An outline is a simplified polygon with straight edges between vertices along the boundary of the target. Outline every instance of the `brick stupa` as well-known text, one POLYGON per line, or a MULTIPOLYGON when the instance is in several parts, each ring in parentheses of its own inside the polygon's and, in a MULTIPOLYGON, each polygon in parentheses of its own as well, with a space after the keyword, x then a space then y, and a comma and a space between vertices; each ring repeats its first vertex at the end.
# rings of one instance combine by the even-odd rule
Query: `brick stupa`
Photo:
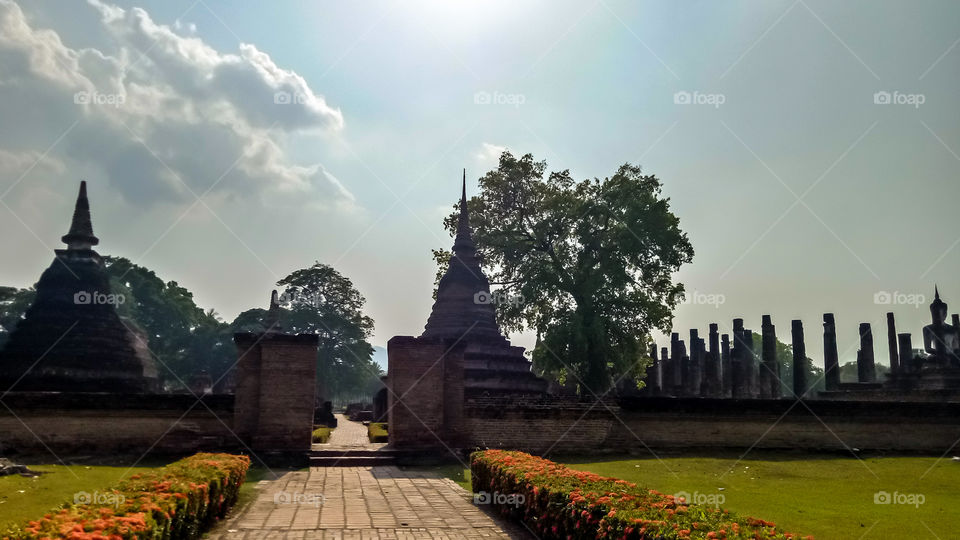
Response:
POLYGON ((438 286, 437 297, 421 338, 441 339, 459 341, 466 344, 464 355, 464 396, 516 394, 543 394, 546 390, 548 382, 531 372, 531 363, 523 355, 524 348, 514 346, 504 337, 496 321, 495 305, 491 301, 489 282, 480 267, 469 223, 464 174, 459 216, 452 256, 449 265, 438 286))
POLYGON ((0 391, 49 391, 139 393, 155 391, 158 387, 156 367, 146 347, 146 338, 136 326, 121 319, 116 310, 119 297, 112 294, 109 276, 101 256, 91 248, 100 242, 93 232, 85 181, 81 183, 70 230, 62 239, 68 248, 55 250, 55 260, 42 274, 36 286, 35 300, 17 326, 0 356, 0 391))

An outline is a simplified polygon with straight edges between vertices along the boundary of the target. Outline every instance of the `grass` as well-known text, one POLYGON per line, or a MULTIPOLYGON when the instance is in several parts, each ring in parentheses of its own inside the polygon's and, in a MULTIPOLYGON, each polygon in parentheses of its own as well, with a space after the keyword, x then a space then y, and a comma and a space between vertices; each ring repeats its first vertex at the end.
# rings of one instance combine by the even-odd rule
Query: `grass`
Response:
POLYGON ((715 455, 711 457, 671 456, 616 459, 598 462, 581 459, 557 460, 573 468, 627 480, 669 494, 681 492, 698 495, 702 501, 722 499, 721 506, 741 514, 773 521, 786 530, 813 535, 818 539, 957 538, 960 519, 960 463, 929 457, 866 457, 861 460, 851 457, 757 452, 738 462, 738 455, 715 455), (901 504, 876 504, 875 497, 878 492, 897 493, 901 504), (905 497, 914 494, 922 494, 923 504, 909 505, 905 497))
POLYGON ((368 426, 368 437, 371 443, 384 443, 388 442, 388 438, 387 423, 375 423, 371 422, 368 426))
POLYGON ((334 428, 323 426, 315 426, 312 435, 312 443, 327 443, 334 428))
POLYGON ((14 475, 0 477, 0 532, 28 520, 40 517, 67 502, 73 502, 75 494, 79 492, 93 493, 110 487, 132 474, 151 467, 147 466, 130 467, 124 466, 37 464, 30 466, 30 470, 45 473, 31 478, 14 475))

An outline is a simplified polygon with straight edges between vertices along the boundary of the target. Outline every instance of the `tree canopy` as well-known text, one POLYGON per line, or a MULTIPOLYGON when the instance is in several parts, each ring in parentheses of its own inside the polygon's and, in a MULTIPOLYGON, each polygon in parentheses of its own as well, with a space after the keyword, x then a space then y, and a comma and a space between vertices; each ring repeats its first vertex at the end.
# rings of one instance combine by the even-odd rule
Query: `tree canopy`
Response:
MULTIPOLYGON (((669 332, 673 309, 683 296, 683 285, 673 281, 673 273, 692 260, 693 250, 655 176, 643 174, 639 166, 624 163, 609 178, 575 181, 567 170, 547 174, 546 161, 535 161, 530 153, 519 158, 504 151, 497 167, 479 180, 480 193, 467 202, 479 256, 492 285, 498 290, 497 319, 506 331, 533 329, 539 338, 532 356, 536 369, 559 380, 574 380, 583 392, 601 393, 611 388, 619 378, 640 373, 649 360, 650 331, 655 328, 669 332)), ((445 219, 445 226, 453 235, 457 218, 457 211, 445 219)), ((436 250, 435 257, 441 264, 450 254, 436 250)))
MULTIPOLYGON (((181 389, 197 372, 206 371, 215 382, 223 380, 238 358, 232 334, 243 331, 263 332, 267 309, 257 308, 244 311, 231 323, 224 322, 214 310, 205 310, 196 305, 192 293, 174 281, 164 281, 152 271, 121 257, 104 257, 113 292, 124 296, 124 302, 117 305, 118 313, 127 324, 143 330, 148 339, 148 347, 157 362, 158 372, 168 390, 181 389)), ((364 299, 349 280, 327 265, 317 263, 310 267, 296 271, 276 283, 283 288, 281 324, 286 331, 297 333, 317 333, 321 338, 317 357, 319 395, 329 398, 371 396, 379 383, 380 369, 372 360, 373 348, 368 341, 373 329, 373 320, 363 314, 364 299)), ((0 346, 1 348, 36 296, 34 288, 0 287, 0 346)))

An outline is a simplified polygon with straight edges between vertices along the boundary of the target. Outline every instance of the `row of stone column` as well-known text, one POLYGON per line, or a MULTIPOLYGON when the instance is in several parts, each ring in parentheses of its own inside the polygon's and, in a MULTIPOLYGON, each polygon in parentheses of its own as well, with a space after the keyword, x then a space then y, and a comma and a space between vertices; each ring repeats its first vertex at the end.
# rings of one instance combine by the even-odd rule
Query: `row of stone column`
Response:
MULTIPOLYGON (((793 357, 792 386, 788 388, 783 384, 780 364, 777 358, 776 328, 768 314, 762 318, 760 344, 755 344, 753 330, 744 328, 743 319, 734 319, 732 335, 718 333, 718 323, 709 324, 708 340, 701 339, 698 329, 690 329, 688 342, 681 340, 679 332, 671 334, 670 346, 658 350, 655 344, 651 351, 652 363, 647 370, 647 395, 750 399, 774 399, 782 397, 805 396, 816 381, 809 380, 810 368, 806 353, 802 320, 791 320, 791 337, 793 357)), ((893 376, 918 370, 919 364, 914 357, 911 335, 906 333, 897 334, 893 313, 887 313, 888 346, 891 372, 893 376)), ((835 319, 834 314, 826 312, 823 316, 823 342, 826 391, 839 390, 840 382, 835 319)), ((858 383, 874 383, 877 379, 871 323, 860 323, 859 328, 860 348, 857 354, 858 383)))

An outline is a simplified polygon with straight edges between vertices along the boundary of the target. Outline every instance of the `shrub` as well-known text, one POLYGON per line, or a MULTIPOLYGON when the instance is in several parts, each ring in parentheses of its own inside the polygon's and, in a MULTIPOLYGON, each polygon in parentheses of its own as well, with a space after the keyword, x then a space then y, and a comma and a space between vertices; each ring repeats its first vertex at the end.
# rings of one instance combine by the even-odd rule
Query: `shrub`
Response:
POLYGON ((630 482, 572 469, 545 459, 514 451, 488 450, 474 453, 470 456, 473 492, 487 492, 478 499, 493 504, 501 513, 522 521, 541 538, 586 539, 601 538, 636 539, 783 539, 800 537, 778 530, 773 523, 757 519, 739 516, 718 508, 689 505, 673 496, 642 488, 630 482))
POLYGON ((328 427, 324 426, 314 426, 314 430, 312 432, 312 443, 328 443, 333 428, 328 427))
POLYGON ((371 443, 384 443, 388 442, 388 438, 387 423, 377 423, 371 422, 368 426, 368 437, 371 443))
POLYGON ((120 483, 108 493, 99 493, 95 501, 85 504, 75 502, 7 533, 4 538, 31 539, 67 538, 75 540, 112 539, 186 539, 199 538, 202 532, 215 521, 223 517, 236 500, 250 464, 249 457, 236 455, 201 453, 172 463, 168 466, 133 475, 120 483))

